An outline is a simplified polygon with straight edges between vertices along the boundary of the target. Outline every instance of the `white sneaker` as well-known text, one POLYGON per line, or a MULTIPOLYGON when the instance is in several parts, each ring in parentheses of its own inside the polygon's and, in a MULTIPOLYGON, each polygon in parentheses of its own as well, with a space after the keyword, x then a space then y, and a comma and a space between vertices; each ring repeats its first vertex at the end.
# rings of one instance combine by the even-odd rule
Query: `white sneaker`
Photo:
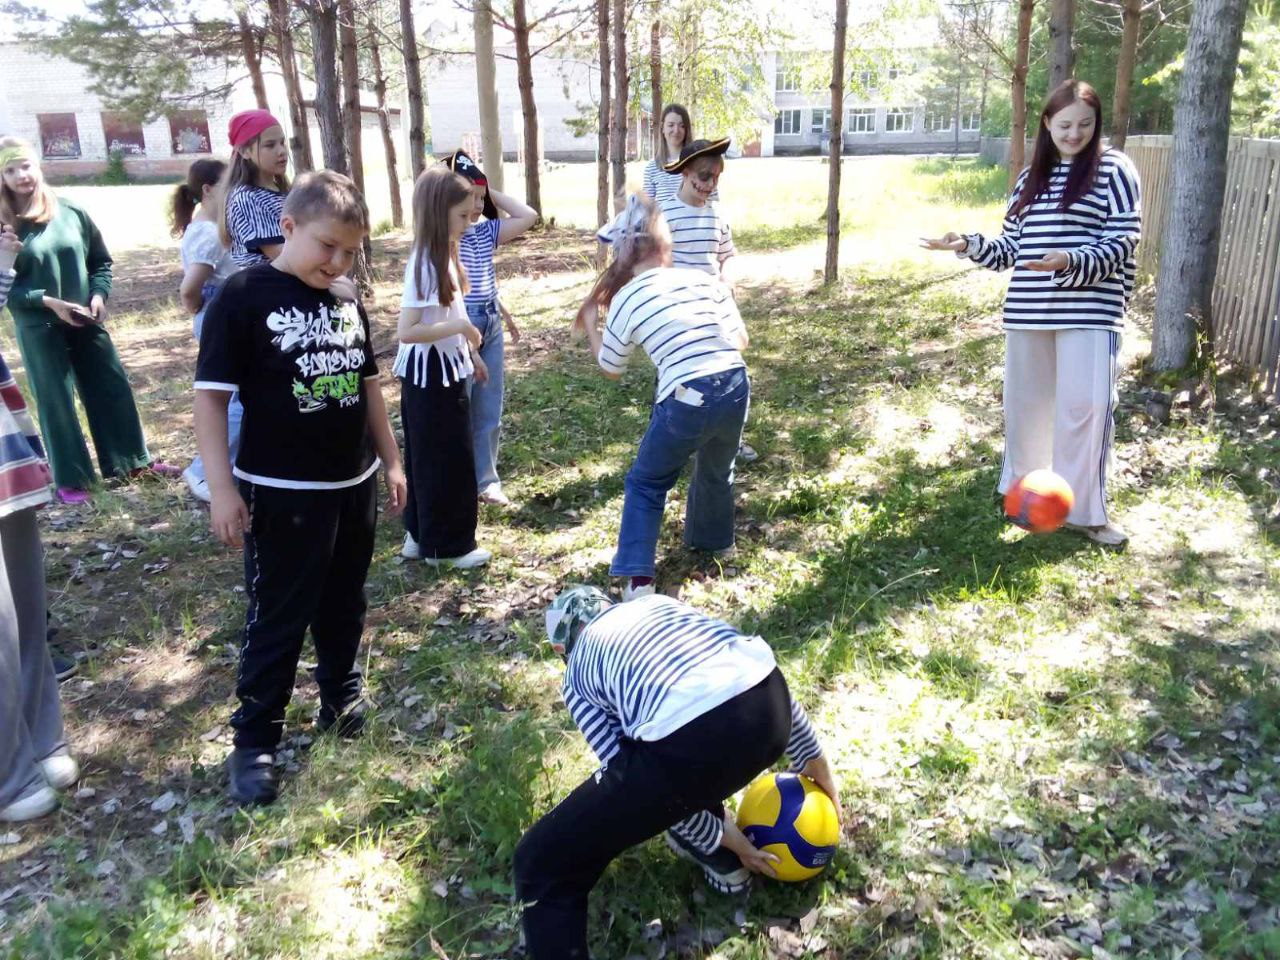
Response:
POLYGON ((36 819, 52 812, 58 805, 57 795, 51 787, 44 786, 0 809, 0 822, 20 822, 36 819))
POLYGON ((1129 536, 1123 529, 1114 524, 1109 523, 1101 526, 1083 526, 1071 524, 1065 525, 1081 533, 1093 542, 1106 546, 1121 546, 1128 542, 1129 536))
POLYGON ((400 553, 400 555, 406 559, 421 559, 419 544, 414 540, 410 534, 406 533, 405 538, 400 553))
POLYGON ((480 490, 477 498, 482 502, 506 507, 511 505, 511 501, 506 495, 503 490, 500 482, 495 482, 480 490))
POLYGON ((440 558, 422 557, 423 562, 434 567, 445 566, 460 569, 469 569, 479 567, 488 563, 492 556, 490 551, 480 548, 476 548, 468 553, 459 557, 449 558, 440 558))
POLYGON ((77 762, 68 754, 58 754, 39 761, 39 766, 49 786, 55 789, 64 789, 72 785, 78 780, 80 771, 77 762))
POLYGON ((622 590, 622 599, 624 603, 638 598, 652 595, 656 593, 656 583, 651 583, 640 586, 633 587, 629 577, 622 590))
POLYGON ((192 471, 190 466, 182 471, 182 476, 193 496, 197 499, 205 503, 211 503, 211 493, 208 485, 207 480, 198 478, 192 471))

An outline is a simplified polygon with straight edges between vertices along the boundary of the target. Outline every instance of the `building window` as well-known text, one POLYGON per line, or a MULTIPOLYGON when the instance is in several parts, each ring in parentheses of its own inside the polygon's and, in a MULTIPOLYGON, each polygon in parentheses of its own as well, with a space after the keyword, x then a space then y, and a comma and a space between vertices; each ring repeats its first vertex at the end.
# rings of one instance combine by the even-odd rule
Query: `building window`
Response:
POLYGON ((169 117, 169 123, 172 153, 176 155, 205 154, 211 152, 211 143, 207 115, 203 110, 178 111, 169 117))
POLYGON ((813 108, 811 112, 811 132, 816 135, 825 136, 830 134, 830 128, 831 112, 830 108, 813 108))
POLYGON ((885 132, 911 132, 913 128, 913 111, 909 108, 890 108, 885 115, 885 132))
POLYGON ((81 152, 75 113, 53 113, 51 114, 37 114, 37 118, 40 136, 42 157, 46 159, 73 159, 81 157, 81 152))
POLYGON ((775 135, 798 135, 801 131, 801 117, 802 111, 798 109, 782 110, 775 118, 775 135))
POLYGON ((123 114, 104 111, 101 115, 105 143, 108 155, 119 152, 125 156, 142 156, 146 154, 145 141, 141 123, 123 114))
POLYGON ((848 110, 847 128, 849 133, 860 134, 867 134, 874 133, 876 129, 874 108, 856 108, 848 110))
POLYGON ((976 106, 971 105, 961 112, 961 130, 964 132, 978 132, 981 128, 981 114, 976 106))
POLYGON ((930 133, 938 133, 947 132, 952 129, 952 115, 949 109, 943 108, 936 110, 931 110, 926 116, 925 130, 930 133))
POLYGON ((878 84, 878 79, 875 70, 869 68, 858 70, 857 77, 858 83, 863 90, 872 90, 876 88, 878 84))
POLYGON ((779 58, 775 80, 775 92, 797 92, 800 87, 800 72, 795 65, 779 58))
POLYGON ((887 77, 890 82, 897 80, 904 72, 898 67, 890 67, 887 71, 887 77))

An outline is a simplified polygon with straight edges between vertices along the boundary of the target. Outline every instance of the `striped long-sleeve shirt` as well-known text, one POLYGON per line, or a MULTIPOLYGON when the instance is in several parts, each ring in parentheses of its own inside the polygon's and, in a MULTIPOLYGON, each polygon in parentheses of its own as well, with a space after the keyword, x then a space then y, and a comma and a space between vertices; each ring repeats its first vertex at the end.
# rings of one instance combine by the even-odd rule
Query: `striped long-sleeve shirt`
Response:
MULTIPOLYGON (((43 505, 51 499, 50 487, 52 480, 42 444, 23 397, 4 359, 0 355, 0 518, 20 510, 43 505)), ((0 271, 0 310, 5 306, 15 278, 13 270, 0 271)))
MULTIPOLYGON (((1004 307, 1004 326, 1014 329, 1054 329, 1073 328, 1120 329, 1134 287, 1136 272, 1135 250, 1141 235, 1141 208, 1139 175, 1131 160, 1115 149, 1104 152, 1093 189, 1064 211, 1060 205, 1070 165, 1062 162, 1053 169, 1049 186, 1020 216, 1006 215, 1000 235, 989 239, 980 234, 966 235, 967 247, 957 255, 994 270, 1014 268, 1004 307), (1068 268, 1054 273, 1030 270, 1023 265, 1055 250, 1068 253, 1068 268)), ((1028 173, 1024 171, 1014 190, 1010 212, 1028 173)))
POLYGON ((242 268, 270 261, 262 251, 262 247, 282 244, 284 240, 281 224, 285 194, 254 185, 240 184, 232 189, 226 203, 226 222, 231 241, 230 253, 234 263, 242 268))
POLYGON ((636 345, 643 349, 658 369, 658 381, 654 403, 660 402, 689 380, 746 366, 736 344, 737 337, 746 330, 730 291, 716 279, 694 269, 656 268, 640 273, 618 291, 611 302, 598 359, 601 368, 617 375, 625 369, 636 345))
MULTIPOLYGON (((726 623, 703 614, 670 597, 655 595, 610 607, 587 626, 572 649, 563 686, 563 697, 575 722, 603 765, 618 752, 622 738, 650 742, 663 739, 693 720, 762 682, 777 667, 773 652, 762 638, 745 636, 726 623)), ((791 733, 785 750, 795 771, 823 753, 803 708, 793 699, 791 733)), ((720 845, 723 826, 715 816, 703 810, 674 828, 702 850, 711 851, 720 845)))

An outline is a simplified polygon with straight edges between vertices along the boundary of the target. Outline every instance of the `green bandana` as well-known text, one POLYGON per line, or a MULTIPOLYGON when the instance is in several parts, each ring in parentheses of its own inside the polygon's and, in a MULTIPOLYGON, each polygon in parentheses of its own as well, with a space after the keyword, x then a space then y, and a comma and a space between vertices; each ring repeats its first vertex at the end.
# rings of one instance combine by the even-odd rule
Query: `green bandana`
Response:
POLYGON ((546 633, 551 644, 562 644, 567 659, 580 628, 590 622, 611 604, 606 594, 594 587, 585 585, 574 585, 563 591, 548 608, 545 615, 546 633))
POLYGON ((23 159, 34 160, 29 147, 19 145, 15 145, 0 150, 0 169, 2 169, 12 162, 23 159))

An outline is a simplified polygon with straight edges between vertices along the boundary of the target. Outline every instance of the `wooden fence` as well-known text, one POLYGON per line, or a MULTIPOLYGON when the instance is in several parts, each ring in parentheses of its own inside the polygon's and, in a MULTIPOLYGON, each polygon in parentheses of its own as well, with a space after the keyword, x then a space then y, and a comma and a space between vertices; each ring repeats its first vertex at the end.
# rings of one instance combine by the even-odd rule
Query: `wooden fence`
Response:
MULTIPOLYGON (((1252 140, 1233 138, 1229 146, 1227 177, 1222 216, 1220 245, 1212 302, 1218 356, 1256 370, 1264 379, 1266 392, 1276 394, 1280 379, 1280 140, 1252 140)), ((1143 198, 1143 241, 1139 247, 1139 272, 1155 273, 1170 206, 1172 137, 1166 136, 1136 136, 1127 139, 1124 151, 1134 160, 1141 174, 1143 198)))

